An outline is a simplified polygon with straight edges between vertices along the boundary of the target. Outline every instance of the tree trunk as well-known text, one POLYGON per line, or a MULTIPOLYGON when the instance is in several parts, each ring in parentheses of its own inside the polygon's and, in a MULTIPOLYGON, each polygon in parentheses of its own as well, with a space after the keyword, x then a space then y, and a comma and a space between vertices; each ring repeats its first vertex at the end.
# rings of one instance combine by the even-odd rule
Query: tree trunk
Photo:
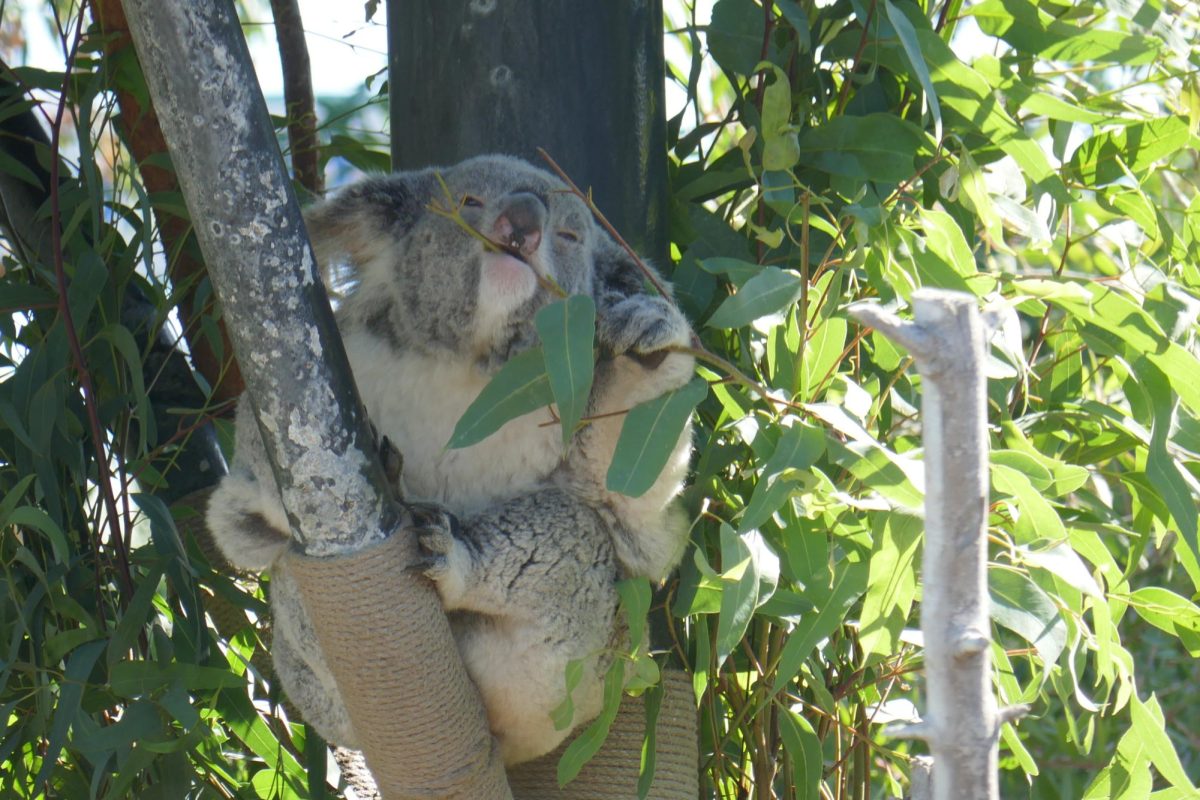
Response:
POLYGON ((384 797, 504 798, 509 794, 478 697, 466 675, 435 591, 410 570, 416 547, 406 530, 392 536, 406 515, 391 496, 353 380, 231 1, 195 4, 187 0, 123 0, 154 103, 238 358, 300 556, 291 567, 307 603, 319 599, 310 617, 384 797), (433 718, 453 736, 431 739, 417 722, 433 718), (399 653, 409 657, 399 664, 390 660, 399 653))

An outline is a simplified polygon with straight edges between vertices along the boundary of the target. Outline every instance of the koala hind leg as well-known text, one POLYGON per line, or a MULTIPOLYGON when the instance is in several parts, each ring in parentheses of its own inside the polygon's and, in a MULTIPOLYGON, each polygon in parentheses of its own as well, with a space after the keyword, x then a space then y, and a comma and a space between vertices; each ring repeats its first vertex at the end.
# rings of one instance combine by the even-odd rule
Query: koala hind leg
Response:
POLYGON ((418 535, 427 558, 426 573, 436 580, 467 669, 479 689, 506 763, 517 763, 551 751, 567 736, 569 729, 557 730, 550 714, 566 697, 565 673, 569 661, 583 662, 584 675, 573 695, 576 725, 598 714, 601 700, 600 674, 610 661, 617 600, 614 585, 617 573, 611 538, 600 516, 560 489, 547 489, 511 500, 495 509, 467 518, 457 530, 448 525, 429 525, 418 535))

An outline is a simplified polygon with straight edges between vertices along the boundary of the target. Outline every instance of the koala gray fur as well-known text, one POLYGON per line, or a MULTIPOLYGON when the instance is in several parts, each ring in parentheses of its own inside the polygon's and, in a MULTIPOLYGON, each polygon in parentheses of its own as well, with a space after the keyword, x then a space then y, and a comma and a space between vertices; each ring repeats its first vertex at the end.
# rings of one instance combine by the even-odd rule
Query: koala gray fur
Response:
MULTIPOLYGON (((481 156, 452 167, 366 178, 306 212, 307 225, 322 266, 344 260, 355 278, 336 315, 358 388, 373 425, 404 454, 403 491, 407 499, 437 503, 461 522, 434 512, 416 531, 469 673, 479 688, 505 763, 516 763, 551 751, 570 731, 556 731, 549 714, 564 698, 567 661, 585 658, 584 678, 574 694, 576 726, 600 711, 602 677, 619 637, 615 580, 633 575, 660 580, 677 564, 687 540, 687 523, 674 500, 686 473, 692 430, 685 428, 667 466, 651 489, 638 499, 608 492, 604 481, 624 416, 612 414, 679 388, 694 372, 691 356, 663 349, 690 342, 689 324, 667 298, 646 294, 638 267, 595 222, 585 204, 551 175, 513 157, 481 156), (564 454, 559 427, 546 409, 519 417, 479 444, 453 451, 444 447, 463 412, 507 358, 537 343, 533 314, 555 297, 533 271, 573 294, 590 294, 597 301, 599 361, 587 413, 599 417, 584 427, 564 454), (430 204, 460 202, 462 214, 479 232, 520 249, 523 260, 490 251, 453 221, 428 210, 430 204), (446 198, 436 176, 444 180, 454 200, 446 198)), ((218 544, 235 567, 272 571, 273 658, 286 692, 305 717, 330 741, 353 748, 357 742, 293 582, 278 559, 290 543, 286 519, 251 410, 243 399, 236 418, 237 453, 231 470, 211 499, 207 520, 218 544)))

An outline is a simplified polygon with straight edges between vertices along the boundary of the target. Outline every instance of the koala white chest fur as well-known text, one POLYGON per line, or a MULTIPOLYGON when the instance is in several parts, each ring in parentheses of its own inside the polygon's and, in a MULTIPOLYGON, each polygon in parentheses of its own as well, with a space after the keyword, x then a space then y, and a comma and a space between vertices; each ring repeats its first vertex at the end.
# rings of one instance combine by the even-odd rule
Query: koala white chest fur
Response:
MULTIPOLYGON (((662 579, 678 561, 686 544, 687 524, 674 502, 687 468, 691 428, 683 431, 670 461, 652 488, 638 499, 612 494, 604 482, 624 416, 614 413, 682 386, 693 374, 691 356, 667 349, 690 341, 688 324, 667 298, 644 293, 638 266, 595 224, 585 205, 550 175, 514 158, 487 155, 448 168, 367 178, 306 213, 319 261, 347 263, 355 279, 337 316, 357 385, 374 426, 403 453, 405 498, 437 504, 456 519, 430 509, 416 531, 469 673, 479 688, 505 763, 516 763, 551 751, 570 731, 557 731, 549 716, 565 695, 564 671, 569 660, 584 660, 584 677, 574 695, 576 726, 599 712, 601 679, 618 638, 616 580, 630 575, 662 579), (585 426, 564 454, 559 428, 545 409, 515 420, 482 442, 458 451, 444 447, 463 412, 508 358, 538 343, 533 314, 556 297, 546 286, 557 284, 570 294, 589 294, 596 300, 598 362, 585 426), (431 202, 446 202, 439 174, 470 225, 515 254, 495 253, 453 221, 428 210, 431 202)), ((353 747, 357 741, 295 588, 278 558, 289 545, 287 523, 250 409, 244 401, 237 412, 237 458, 209 505, 208 523, 227 558, 241 569, 272 569, 273 658, 287 694, 308 720, 331 742, 353 747)))

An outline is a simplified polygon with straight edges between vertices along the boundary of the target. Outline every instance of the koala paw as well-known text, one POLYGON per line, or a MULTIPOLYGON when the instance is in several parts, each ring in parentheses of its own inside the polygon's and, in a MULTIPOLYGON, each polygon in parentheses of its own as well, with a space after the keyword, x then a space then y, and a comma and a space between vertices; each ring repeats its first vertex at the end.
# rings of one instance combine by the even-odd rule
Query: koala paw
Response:
POLYGON ((673 346, 687 346, 691 338, 691 330, 686 320, 676 307, 664 297, 639 294, 621 299, 603 308, 597 324, 597 339, 614 355, 628 354, 637 357, 647 366, 655 367, 664 359, 666 348, 673 346))
POLYGON ((412 516, 411 529, 419 543, 420 557, 412 568, 421 572, 434 582, 446 610, 453 610, 457 608, 468 584, 471 568, 471 557, 458 537, 459 529, 457 518, 434 505, 414 504, 408 507, 412 516))

